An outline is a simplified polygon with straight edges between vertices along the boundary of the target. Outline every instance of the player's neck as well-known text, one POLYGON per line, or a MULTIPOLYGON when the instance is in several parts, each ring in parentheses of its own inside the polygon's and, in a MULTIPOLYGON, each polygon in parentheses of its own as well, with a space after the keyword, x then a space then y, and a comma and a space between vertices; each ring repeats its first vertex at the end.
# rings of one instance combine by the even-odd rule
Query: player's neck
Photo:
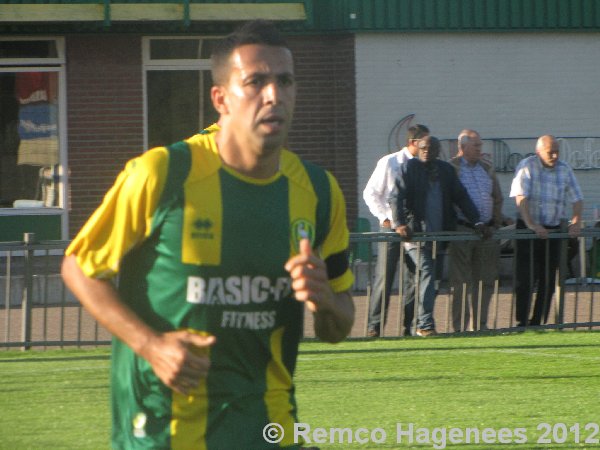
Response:
POLYGON ((220 132, 215 139, 221 159, 224 165, 245 176, 258 179, 266 179, 275 175, 279 171, 281 149, 273 149, 253 148, 247 144, 243 146, 230 136, 230 138, 220 132))

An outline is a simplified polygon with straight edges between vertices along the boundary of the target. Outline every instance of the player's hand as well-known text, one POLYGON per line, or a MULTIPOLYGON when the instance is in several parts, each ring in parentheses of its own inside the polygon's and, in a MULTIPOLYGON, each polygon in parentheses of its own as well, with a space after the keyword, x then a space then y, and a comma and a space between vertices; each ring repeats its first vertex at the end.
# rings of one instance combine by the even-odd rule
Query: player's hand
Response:
POLYGON ((210 366, 210 362, 207 349, 216 342, 215 336, 204 336, 185 330, 178 330, 157 335, 149 340, 140 353, 151 365, 155 373, 164 384, 175 391, 185 395, 198 386, 201 380, 207 376, 210 366))
POLYGON ((334 294, 329 284, 325 262, 313 253, 309 239, 301 239, 299 243, 299 254, 289 259, 286 263, 284 267, 290 274, 292 281, 292 287, 295 292, 295 297, 297 301, 305 302, 308 309, 313 312, 326 310, 332 307, 334 294))

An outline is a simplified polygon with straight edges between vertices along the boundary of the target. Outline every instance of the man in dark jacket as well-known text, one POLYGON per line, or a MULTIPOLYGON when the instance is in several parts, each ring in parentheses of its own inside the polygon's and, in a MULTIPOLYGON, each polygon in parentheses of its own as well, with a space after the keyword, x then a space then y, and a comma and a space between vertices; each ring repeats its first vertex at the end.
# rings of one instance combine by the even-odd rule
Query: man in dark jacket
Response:
MULTIPOLYGON (((440 149, 440 144, 437 138, 429 136, 420 141, 418 156, 408 161, 402 166, 396 182, 396 188, 389 198, 392 211, 392 228, 409 242, 413 232, 425 232, 452 231, 456 229, 457 219, 454 206, 458 207, 469 221, 474 224, 477 231, 481 233, 484 227, 480 220, 478 211, 457 176, 455 170, 450 164, 437 159, 440 149)), ((415 264, 419 280, 417 329, 416 334, 424 337, 436 334, 433 313, 436 294, 435 283, 435 270, 432 251, 432 241, 424 243, 404 242, 404 249, 415 264)))

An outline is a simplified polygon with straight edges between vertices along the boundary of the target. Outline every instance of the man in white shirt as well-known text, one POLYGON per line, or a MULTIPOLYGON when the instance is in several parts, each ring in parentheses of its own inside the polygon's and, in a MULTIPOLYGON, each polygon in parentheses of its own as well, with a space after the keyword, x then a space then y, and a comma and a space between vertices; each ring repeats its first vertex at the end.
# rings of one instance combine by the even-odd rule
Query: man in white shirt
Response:
MULTIPOLYGON (((390 221, 393 216, 388 202, 389 196, 395 186, 395 182, 401 165, 418 154, 418 142, 430 133, 426 126, 418 124, 408 129, 406 146, 399 151, 382 157, 378 162, 363 192, 363 198, 370 211, 378 220, 381 232, 394 233, 390 221)), ((390 294, 397 268, 400 252, 400 242, 379 242, 378 247, 377 267, 369 304, 368 337, 376 337, 380 335, 387 316, 390 294), (385 301, 385 311, 383 323, 381 319, 382 301, 385 301)), ((410 335, 414 312, 414 298, 415 292, 413 278, 415 268, 410 266, 412 262, 409 258, 405 258, 405 264, 409 265, 403 272, 403 283, 404 305, 412 306, 405 309, 404 320, 405 335, 410 335)))

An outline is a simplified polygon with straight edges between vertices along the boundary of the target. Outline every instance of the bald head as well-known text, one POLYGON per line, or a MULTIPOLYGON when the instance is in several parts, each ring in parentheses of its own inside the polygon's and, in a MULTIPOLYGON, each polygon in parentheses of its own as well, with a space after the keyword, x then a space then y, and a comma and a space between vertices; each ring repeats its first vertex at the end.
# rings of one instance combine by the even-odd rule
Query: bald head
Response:
POLYGON ((536 144, 536 153, 540 159, 541 163, 546 167, 550 168, 555 167, 559 157, 559 145, 557 140, 554 136, 550 135, 544 135, 539 137, 536 144))
POLYGON ((543 148, 549 146, 554 145, 558 146, 558 143, 556 139, 553 135, 543 135, 538 138, 536 145, 536 151, 541 148, 543 148))

